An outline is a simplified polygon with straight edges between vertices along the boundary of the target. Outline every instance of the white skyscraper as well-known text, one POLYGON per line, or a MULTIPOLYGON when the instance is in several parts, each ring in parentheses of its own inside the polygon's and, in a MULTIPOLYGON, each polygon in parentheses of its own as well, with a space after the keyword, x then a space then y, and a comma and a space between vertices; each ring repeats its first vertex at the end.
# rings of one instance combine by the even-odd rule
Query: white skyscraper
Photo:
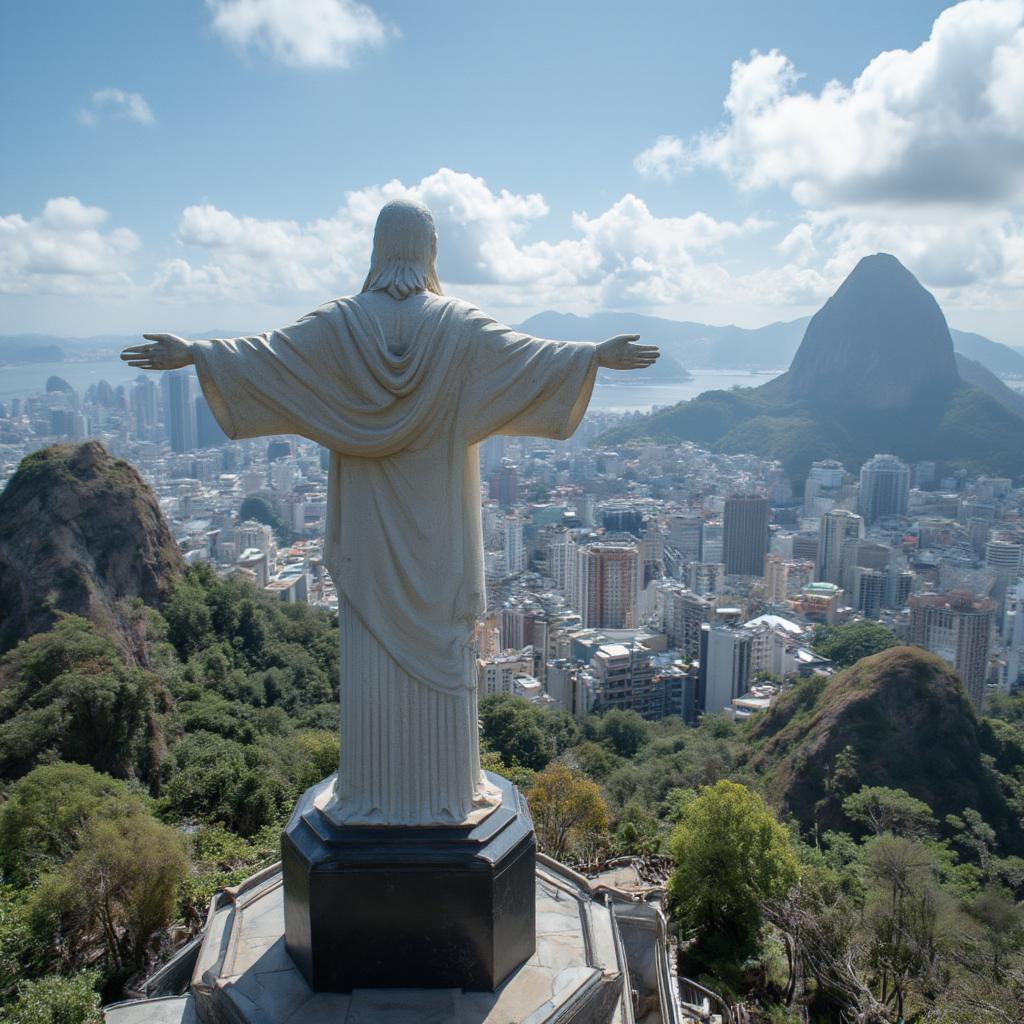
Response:
POLYGON ((844 543, 848 540, 862 537, 864 523, 862 517, 852 512, 841 509, 833 509, 821 517, 817 563, 819 580, 842 584, 844 543))
POLYGON ((904 516, 908 510, 910 483, 910 467, 893 454, 877 454, 864 464, 860 472, 859 509, 867 525, 871 525, 880 518, 891 515, 904 516))
POLYGON ((189 370, 180 370, 164 374, 162 382, 165 388, 165 421, 172 452, 181 453, 194 451, 197 446, 197 432, 194 393, 194 374, 189 370))
POLYGON ((523 538, 523 520, 516 515, 508 515, 505 520, 505 530, 504 545, 507 571, 511 574, 524 571, 526 567, 526 556, 523 538))

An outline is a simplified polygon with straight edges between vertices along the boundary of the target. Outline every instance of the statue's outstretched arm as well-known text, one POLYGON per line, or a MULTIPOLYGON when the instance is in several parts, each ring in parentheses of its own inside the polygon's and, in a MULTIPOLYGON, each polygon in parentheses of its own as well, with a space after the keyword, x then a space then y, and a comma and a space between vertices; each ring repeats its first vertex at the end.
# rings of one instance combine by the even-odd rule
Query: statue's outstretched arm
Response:
POLYGON ((657 346, 636 344, 640 336, 635 334, 617 335, 597 345, 598 365, 605 368, 620 370, 642 369, 651 366, 659 357, 660 351, 657 346))
POLYGON ((194 360, 191 348, 191 342, 171 334, 145 334, 144 338, 151 343, 128 347, 121 352, 120 358, 131 366, 148 370, 174 370, 193 364, 194 360))

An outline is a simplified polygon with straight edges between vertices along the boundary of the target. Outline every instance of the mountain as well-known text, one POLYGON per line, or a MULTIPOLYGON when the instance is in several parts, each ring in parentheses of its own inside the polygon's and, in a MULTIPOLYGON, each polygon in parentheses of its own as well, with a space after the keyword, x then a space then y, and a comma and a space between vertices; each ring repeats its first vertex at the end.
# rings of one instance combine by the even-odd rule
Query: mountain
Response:
POLYGON ((1024 352, 1013 347, 995 342, 979 334, 952 329, 951 333, 955 350, 967 357, 981 364, 994 374, 1007 376, 1024 377, 1024 352))
POLYGON ((958 374, 964 382, 985 392, 1012 413, 1024 417, 1024 394, 1011 388, 981 363, 956 352, 956 363, 958 374))
POLYGON ((895 257, 885 253, 863 259, 811 320, 787 373, 788 395, 820 406, 869 411, 917 406, 937 395, 947 397, 958 385, 953 345, 943 314, 934 298, 895 257))
POLYGON ((989 724, 979 721, 956 673, 941 658, 917 647, 896 647, 862 660, 826 681, 807 682, 782 697, 751 729, 748 767, 764 779, 768 789, 805 830, 849 829, 840 806, 843 793, 836 794, 834 785, 837 756, 852 757, 859 785, 900 788, 930 805, 938 819, 975 807, 996 830, 1002 843, 1019 854, 1024 853, 1024 828, 1003 792, 997 771, 998 743, 989 724))
MULTIPOLYGON (((786 322, 778 322, 754 329, 731 326, 714 326, 631 313, 603 312, 584 317, 546 311, 525 320, 518 328, 533 335, 561 340, 600 340, 621 333, 640 333, 644 341, 660 345, 663 351, 691 367, 726 369, 777 369, 790 364, 800 344, 810 319, 806 317, 786 322)), ((954 350, 981 364, 995 375, 1024 376, 1024 351, 991 340, 979 334, 950 329, 954 350)))
POLYGON ((63 350, 56 340, 47 336, 9 336, 0 338, 0 364, 23 364, 43 362, 61 362, 64 357, 63 350))
POLYGON ((690 440, 726 453, 751 453, 781 460, 796 479, 803 476, 814 459, 836 458, 853 470, 876 452, 892 452, 910 461, 929 460, 1012 477, 1024 476, 1024 418, 1016 412, 1013 400, 992 383, 993 378, 965 365, 969 380, 960 375, 948 326, 935 300, 893 256, 880 254, 863 258, 836 292, 811 320, 788 372, 758 388, 707 392, 693 400, 632 420, 603 438, 610 444, 645 438, 661 442, 690 440))
POLYGON ((184 570, 182 555, 162 516, 155 495, 129 463, 112 458, 98 441, 89 441, 79 445, 54 445, 26 456, 0 496, 0 653, 53 624, 58 610, 86 617, 116 634, 119 630, 116 603, 136 596, 148 604, 159 604, 168 592, 173 577, 184 570))
POLYGON ((599 341, 621 333, 639 333, 645 343, 659 344, 664 353, 690 367, 734 369, 777 369, 788 364, 799 345, 807 323, 807 318, 770 324, 754 330, 732 326, 713 326, 630 313, 604 312, 584 317, 548 311, 530 317, 517 328, 534 336, 571 341, 599 341))

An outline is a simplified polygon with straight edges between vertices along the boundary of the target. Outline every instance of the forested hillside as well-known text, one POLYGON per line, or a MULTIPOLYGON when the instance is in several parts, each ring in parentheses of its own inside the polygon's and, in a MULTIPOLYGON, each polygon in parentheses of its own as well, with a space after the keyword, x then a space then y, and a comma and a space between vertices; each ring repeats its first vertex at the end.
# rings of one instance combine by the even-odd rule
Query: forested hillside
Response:
MULTIPOLYGON (((528 795, 541 849, 586 871, 612 856, 642 857, 666 868, 668 906, 680 941, 680 971, 745 1004, 758 1021, 834 1020, 1010 1023, 1024 1017, 1024 697, 1000 698, 988 717, 976 717, 955 675, 932 654, 895 645, 895 637, 876 623, 821 629, 816 647, 843 669, 830 679, 790 680, 770 712, 744 724, 709 715, 694 729, 675 718, 650 724, 632 712, 600 711, 581 720, 507 696, 487 697, 480 706, 485 766, 515 780, 528 795)), ((0 661, 0 1023, 94 1024, 100 1000, 112 1000, 201 926, 211 895, 278 858, 278 832, 302 790, 335 771, 338 764, 337 625, 325 611, 277 602, 245 581, 224 579, 200 565, 168 574, 157 608, 133 596, 116 601, 108 621, 55 610, 52 624, 18 643, 0 661)))

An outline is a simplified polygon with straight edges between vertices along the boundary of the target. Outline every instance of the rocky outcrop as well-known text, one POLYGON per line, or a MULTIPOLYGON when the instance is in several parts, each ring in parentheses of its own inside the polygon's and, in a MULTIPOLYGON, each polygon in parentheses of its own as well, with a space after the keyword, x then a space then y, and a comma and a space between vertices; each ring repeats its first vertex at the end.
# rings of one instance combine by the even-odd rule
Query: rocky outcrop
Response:
POLYGON ((990 743, 987 724, 978 720, 956 673, 940 658, 917 647, 895 647, 862 660, 823 683, 808 683, 785 695, 752 729, 749 768, 767 779, 769 789, 806 831, 849 828, 840 806, 844 796, 862 785, 900 788, 929 804, 938 819, 974 807, 998 831, 1000 840, 1016 853, 1024 852, 1024 832, 985 757, 990 743), (838 777, 843 763, 854 771, 855 781, 838 777))
POLYGON ((787 375, 789 394, 823 406, 855 406, 863 411, 915 407, 924 399, 932 401, 948 395, 959 383, 951 335, 937 301, 895 257, 884 253, 862 258, 843 283, 811 320, 787 375))
POLYGON ((8 650, 20 640, 51 626, 58 610, 79 614, 116 633, 118 629, 117 602, 134 596, 153 606, 162 603, 174 577, 185 569, 181 553, 162 516, 154 494, 130 464, 111 457, 99 442, 89 441, 79 445, 56 445, 26 456, 0 496, 0 652, 8 650))

